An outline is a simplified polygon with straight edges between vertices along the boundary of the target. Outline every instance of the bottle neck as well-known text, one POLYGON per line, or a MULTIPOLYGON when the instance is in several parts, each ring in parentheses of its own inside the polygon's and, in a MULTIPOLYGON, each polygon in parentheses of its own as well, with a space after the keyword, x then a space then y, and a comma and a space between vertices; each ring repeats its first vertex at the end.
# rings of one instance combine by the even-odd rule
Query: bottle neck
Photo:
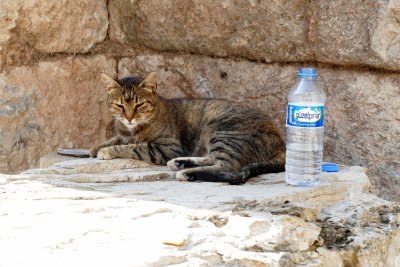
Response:
POLYGON ((311 81, 315 81, 317 80, 317 76, 298 76, 298 80, 304 80, 311 81))

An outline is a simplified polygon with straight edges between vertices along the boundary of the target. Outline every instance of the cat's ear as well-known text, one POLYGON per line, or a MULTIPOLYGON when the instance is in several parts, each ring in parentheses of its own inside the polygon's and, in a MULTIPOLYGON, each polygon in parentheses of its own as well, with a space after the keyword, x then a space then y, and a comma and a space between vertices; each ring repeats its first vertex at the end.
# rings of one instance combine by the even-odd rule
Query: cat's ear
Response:
POLYGON ((107 93, 110 94, 114 94, 120 92, 121 92, 121 88, 117 81, 114 80, 114 79, 107 75, 103 73, 101 75, 101 80, 104 84, 106 88, 107 93))
POLYGON ((156 72, 150 72, 144 79, 141 84, 143 88, 150 91, 154 94, 156 93, 157 87, 157 76, 156 72))

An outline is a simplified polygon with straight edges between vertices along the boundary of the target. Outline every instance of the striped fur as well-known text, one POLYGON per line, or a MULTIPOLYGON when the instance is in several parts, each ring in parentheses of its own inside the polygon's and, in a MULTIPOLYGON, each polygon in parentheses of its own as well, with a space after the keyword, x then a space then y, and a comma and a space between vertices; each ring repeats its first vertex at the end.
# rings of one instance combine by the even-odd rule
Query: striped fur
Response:
POLYGON ((157 95, 157 78, 155 73, 151 73, 144 79, 133 77, 123 79, 118 82, 103 74, 102 79, 106 86, 109 106, 114 118, 115 136, 104 143, 91 149, 92 155, 102 159, 123 158, 133 158, 161 165, 167 164, 170 168, 177 171, 177 179, 182 180, 194 181, 227 182, 233 184, 242 184, 252 177, 259 174, 284 171, 285 153, 285 146, 283 140, 276 129, 266 115, 258 111, 242 107, 236 103, 222 100, 210 99, 177 99, 167 100, 157 95))

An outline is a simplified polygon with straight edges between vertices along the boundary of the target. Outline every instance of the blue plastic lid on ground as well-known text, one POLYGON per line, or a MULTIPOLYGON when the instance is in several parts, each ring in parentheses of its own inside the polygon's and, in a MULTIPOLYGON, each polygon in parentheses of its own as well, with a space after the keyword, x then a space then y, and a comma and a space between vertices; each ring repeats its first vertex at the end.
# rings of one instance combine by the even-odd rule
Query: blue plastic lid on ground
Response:
POLYGON ((327 172, 338 172, 339 170, 339 165, 334 163, 323 163, 322 166, 322 171, 327 172))

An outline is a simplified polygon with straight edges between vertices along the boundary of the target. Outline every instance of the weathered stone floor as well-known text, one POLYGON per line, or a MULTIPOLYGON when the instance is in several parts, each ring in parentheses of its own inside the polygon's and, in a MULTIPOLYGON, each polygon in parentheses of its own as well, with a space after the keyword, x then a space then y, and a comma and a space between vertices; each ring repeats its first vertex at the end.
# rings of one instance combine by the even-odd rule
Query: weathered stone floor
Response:
POLYGON ((41 169, 29 170, 17 175, 0 175, 0 266, 223 266, 386 266, 391 267, 400 266, 400 205, 383 200, 372 194, 373 190, 364 169, 360 167, 341 167, 341 172, 332 174, 325 173, 321 185, 316 188, 297 188, 284 184, 283 173, 258 176, 241 186, 233 186, 217 183, 192 183, 175 181, 173 172, 164 167, 155 167, 135 160, 121 160, 103 161, 95 159, 75 159, 50 155, 41 160, 41 169))

